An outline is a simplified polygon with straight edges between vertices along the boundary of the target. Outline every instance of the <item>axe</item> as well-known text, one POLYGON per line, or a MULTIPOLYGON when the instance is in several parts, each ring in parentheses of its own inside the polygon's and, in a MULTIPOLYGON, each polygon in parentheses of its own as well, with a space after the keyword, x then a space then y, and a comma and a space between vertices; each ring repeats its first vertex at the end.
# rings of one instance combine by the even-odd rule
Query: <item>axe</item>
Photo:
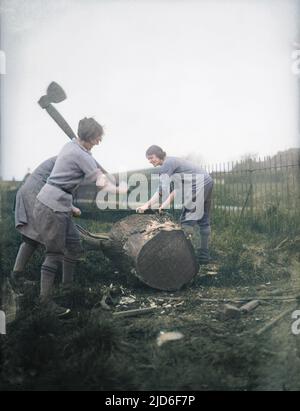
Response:
MULTIPOLYGON (((52 82, 48 87, 46 95, 42 96, 38 102, 42 109, 45 109, 50 116, 58 125, 71 140, 78 138, 61 114, 57 111, 53 105, 53 103, 56 104, 66 100, 67 96, 65 92, 62 87, 55 82, 52 82)), ((96 161, 98 168, 105 174, 109 173, 96 161)))
POLYGON ((45 109, 50 116, 58 125, 65 133, 71 140, 77 137, 69 125, 59 112, 54 108, 53 103, 59 103, 63 101, 67 98, 66 94, 60 85, 54 82, 52 82, 49 86, 47 90, 46 95, 42 96, 38 102, 39 105, 44 109, 45 109))

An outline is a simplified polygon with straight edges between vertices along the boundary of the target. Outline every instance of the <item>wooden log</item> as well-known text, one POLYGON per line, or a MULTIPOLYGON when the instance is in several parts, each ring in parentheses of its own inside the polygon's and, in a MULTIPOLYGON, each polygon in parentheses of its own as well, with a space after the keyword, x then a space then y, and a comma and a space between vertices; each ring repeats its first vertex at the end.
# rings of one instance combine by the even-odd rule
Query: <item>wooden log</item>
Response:
POLYGON ((221 299, 201 298, 203 297, 197 298, 197 301, 207 303, 220 303, 224 304, 229 303, 237 303, 235 304, 250 302, 253 300, 258 299, 262 302, 263 301, 268 301, 275 302, 279 301, 284 302, 288 302, 295 301, 300 299, 300 296, 296 296, 274 297, 263 297, 258 296, 254 297, 248 297, 237 299, 221 299))
POLYGON ((153 288, 166 291, 174 291, 179 289, 184 285, 191 281, 198 271, 198 267, 193 247, 191 243, 186 237, 180 226, 174 223, 166 216, 138 214, 132 215, 121 220, 114 225, 109 236, 110 240, 103 245, 105 254, 124 270, 133 274, 142 282, 153 288))
POLYGON ((135 309, 131 310, 114 312, 113 315, 113 317, 118 318, 122 318, 136 316, 152 313, 158 310, 158 308, 157 307, 153 308, 149 307, 151 308, 145 308, 135 309))
POLYGON ((241 307, 240 308, 241 312, 244 313, 249 313, 254 310, 260 305, 260 301, 258 300, 254 300, 252 301, 251 301, 241 307))
POLYGON ((268 331, 272 328, 285 317, 292 312, 297 309, 297 306, 294 306, 294 308, 290 308, 284 311, 279 315, 273 319, 273 320, 268 323, 254 334, 258 337, 262 335, 268 331))
POLYGON ((218 314, 218 318, 223 321, 227 321, 225 320, 240 318, 241 314, 241 311, 236 307, 230 304, 225 304, 221 309, 218 314))

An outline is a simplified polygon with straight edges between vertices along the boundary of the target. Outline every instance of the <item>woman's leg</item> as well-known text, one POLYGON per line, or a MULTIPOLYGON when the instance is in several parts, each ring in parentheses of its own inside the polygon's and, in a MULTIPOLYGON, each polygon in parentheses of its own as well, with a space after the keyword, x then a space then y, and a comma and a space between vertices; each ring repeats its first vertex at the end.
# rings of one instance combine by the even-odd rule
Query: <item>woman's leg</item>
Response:
POLYGON ((82 255, 82 249, 80 237, 79 233, 74 224, 71 218, 69 221, 66 242, 66 250, 63 261, 63 285, 68 286, 72 284, 74 279, 74 273, 76 265, 82 255))
POLYGON ((23 241, 19 248, 18 252, 12 272, 10 274, 10 283, 13 288, 15 292, 22 292, 24 286, 28 285, 30 282, 25 279, 24 273, 26 266, 34 253, 37 249, 39 247, 39 243, 24 236, 23 237, 23 241))
POLYGON ((27 264, 34 253, 37 249, 39 245, 39 243, 24 236, 23 237, 23 241, 19 248, 19 249, 15 262, 13 270, 14 273, 19 274, 23 273, 25 269, 27 264))
POLYGON ((212 198, 213 182, 206 187, 205 188, 205 192, 204 213, 203 218, 198 222, 200 230, 200 236, 201 240, 200 243, 199 256, 199 260, 200 264, 206 264, 210 261, 209 248, 209 242, 211 234, 210 218, 212 198))
POLYGON ((49 300, 51 296, 53 288, 56 275, 57 274, 59 265, 62 259, 62 255, 54 254, 47 253, 44 261, 41 268, 41 276, 40 295, 41 301, 45 302, 49 300))
POLYGON ((63 260, 66 246, 66 238, 68 227, 68 213, 60 212, 55 212, 51 209, 40 202, 37 199, 35 205, 33 212, 35 223, 46 249, 46 256, 41 268, 41 285, 40 296, 42 301, 46 301, 50 299, 54 283, 55 277, 58 271, 59 265, 63 260))

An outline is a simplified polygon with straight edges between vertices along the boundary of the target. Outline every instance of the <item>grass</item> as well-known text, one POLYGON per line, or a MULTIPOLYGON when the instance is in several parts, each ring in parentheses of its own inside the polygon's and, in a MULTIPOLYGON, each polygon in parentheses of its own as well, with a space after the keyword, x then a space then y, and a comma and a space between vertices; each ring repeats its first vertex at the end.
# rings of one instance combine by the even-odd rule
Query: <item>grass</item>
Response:
MULTIPOLYGON (((291 321, 288 317, 260 338, 255 337, 255 331, 288 307, 287 303, 274 300, 259 306, 255 311, 239 320, 221 321, 218 315, 222 302, 202 302, 201 298, 220 300, 271 296, 276 290, 289 295, 299 286, 299 237, 290 236, 277 251, 276 248, 287 236, 267 233, 262 226, 258 228, 250 224, 238 224, 234 221, 222 221, 222 214, 215 214, 211 247, 214 263, 201 269, 193 282, 181 290, 172 294, 153 290, 138 282, 133 282, 127 274, 116 269, 113 264, 98 252, 89 251, 77 267, 76 282, 71 290, 63 291, 57 287, 55 298, 58 303, 68 305, 75 314, 74 318, 61 321, 37 304, 38 286, 27 291, 19 303, 19 309, 17 319, 8 325, 8 335, 0 338, 0 390, 53 390, 256 390, 276 389, 285 390, 300 390, 300 339, 290 334, 291 321), (118 298, 134 295, 135 303, 111 307, 111 312, 101 309, 100 301, 112 284, 115 288, 118 298), (157 313, 137 317, 117 319, 111 314, 117 310, 146 307, 157 305, 157 313), (159 348, 155 341, 161 331, 180 331, 185 337, 181 340, 167 343, 159 348)), ((1 280, 10 272, 21 238, 15 233, 11 210, 12 192, 6 192, 5 200, 2 204, 1 235, 1 280)), ((79 222, 93 232, 109 231, 111 224, 107 218, 107 222, 83 219, 79 222)), ((29 265, 27 271, 28 277, 37 280, 44 251, 40 250, 29 265)))

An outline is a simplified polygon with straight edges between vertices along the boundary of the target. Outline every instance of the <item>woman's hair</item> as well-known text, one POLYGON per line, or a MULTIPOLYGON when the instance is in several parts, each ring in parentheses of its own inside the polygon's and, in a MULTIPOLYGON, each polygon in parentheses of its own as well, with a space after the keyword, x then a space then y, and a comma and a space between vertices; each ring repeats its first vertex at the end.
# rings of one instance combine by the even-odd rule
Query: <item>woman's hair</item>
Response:
POLYGON ((95 120, 92 118, 87 118, 85 117, 84 119, 80 120, 78 127, 78 135, 81 140, 89 142, 90 141, 98 137, 102 137, 104 133, 103 127, 95 120))
POLYGON ((152 155, 154 155, 159 158, 159 159, 164 160, 167 154, 163 150, 162 148, 156 145, 152 145, 151 148, 150 146, 146 152, 146 157, 148 157, 152 155))

